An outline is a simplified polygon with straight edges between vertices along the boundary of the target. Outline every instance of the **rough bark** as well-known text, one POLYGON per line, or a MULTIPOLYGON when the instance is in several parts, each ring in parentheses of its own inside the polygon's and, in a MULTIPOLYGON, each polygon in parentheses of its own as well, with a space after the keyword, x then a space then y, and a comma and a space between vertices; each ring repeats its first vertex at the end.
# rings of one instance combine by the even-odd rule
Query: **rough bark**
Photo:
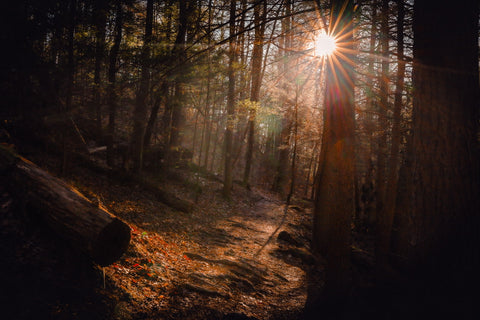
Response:
POLYGON ((321 162, 318 173, 314 214, 313 247, 315 251, 325 255, 327 260, 325 290, 325 297, 336 300, 341 299, 347 294, 351 279, 350 261, 351 221, 355 208, 354 195, 354 90, 352 58, 353 34, 352 16, 353 12, 353 1, 332 1, 332 13, 331 32, 342 39, 338 44, 341 54, 328 58, 326 74, 326 86, 324 121, 324 135, 322 139, 321 162))
POLYGON ((418 265, 422 265, 429 274, 440 266, 442 270, 479 263, 479 197, 480 192, 478 124, 479 108, 478 39, 478 1, 474 0, 463 1, 461 6, 453 6, 447 3, 429 0, 430 1, 415 1, 413 30, 415 35, 414 50, 414 68, 413 81, 414 85, 413 108, 413 199, 414 227, 412 241, 416 251, 415 259, 418 265))

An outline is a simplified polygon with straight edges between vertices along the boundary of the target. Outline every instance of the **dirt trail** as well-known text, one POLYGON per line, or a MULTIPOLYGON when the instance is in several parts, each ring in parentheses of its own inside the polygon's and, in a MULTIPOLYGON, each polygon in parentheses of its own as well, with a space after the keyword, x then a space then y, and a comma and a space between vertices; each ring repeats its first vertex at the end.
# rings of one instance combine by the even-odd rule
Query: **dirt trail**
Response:
MULTIPOLYGON (((202 178, 193 180, 201 186, 202 194, 194 194, 191 187, 192 180, 165 181, 164 187, 181 198, 198 200, 192 213, 175 212, 139 186, 112 181, 87 169, 75 168, 67 181, 87 196, 128 223, 132 229, 132 239, 128 250, 119 261, 103 269, 85 262, 89 260, 71 249, 47 230, 40 228, 37 220, 30 221, 17 213, 7 193, 1 191, 5 201, 2 205, 1 225, 9 225, 0 233, 4 246, 0 245, 0 252, 9 257, 4 265, 13 267, 1 270, 11 292, 8 313, 19 319, 28 319, 37 314, 38 318, 61 319, 112 319, 121 320, 144 319, 299 319, 306 299, 306 269, 311 258, 308 251, 309 212, 290 207, 282 227, 266 246, 257 254, 280 223, 284 214, 284 204, 273 195, 258 190, 248 191, 236 184, 231 202, 221 198, 221 183, 202 178), (283 241, 276 239, 281 230, 289 236, 283 241), (25 292, 32 292, 27 305, 23 297, 25 292), (32 276, 25 279, 25 270, 32 276), (22 241, 18 241, 18 234, 22 234, 22 241)), ((55 168, 54 164, 45 163, 45 167, 55 168)))
MULTIPOLYGON (((134 212, 143 211, 142 217, 133 218, 125 213, 125 204, 119 203, 116 211, 125 217, 139 221, 133 237, 133 246, 125 258, 107 269, 107 275, 113 286, 128 293, 128 301, 119 301, 128 309, 125 314, 178 319, 226 319, 238 317, 246 319, 294 319, 299 316, 306 299, 305 263, 309 258, 307 241, 308 213, 290 208, 280 231, 287 230, 294 242, 279 241, 276 236, 258 253, 282 221, 285 205, 270 195, 261 195, 257 192, 248 193, 240 189, 238 196, 229 203, 222 199, 215 192, 205 193, 199 202, 197 210, 190 214, 165 211, 161 217, 150 212, 153 206, 144 205, 149 201, 137 202, 134 212)), ((117 311, 117 319, 122 318, 117 311)))

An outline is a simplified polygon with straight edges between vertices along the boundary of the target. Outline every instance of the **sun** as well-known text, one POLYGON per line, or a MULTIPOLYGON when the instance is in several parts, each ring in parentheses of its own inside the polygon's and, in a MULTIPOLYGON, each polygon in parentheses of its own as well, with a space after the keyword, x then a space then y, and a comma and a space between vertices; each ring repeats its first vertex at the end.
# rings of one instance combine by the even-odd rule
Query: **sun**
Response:
POLYGON ((334 53, 337 47, 336 43, 336 39, 333 36, 329 35, 322 31, 316 35, 314 39, 313 50, 315 56, 320 57, 326 57, 334 53))

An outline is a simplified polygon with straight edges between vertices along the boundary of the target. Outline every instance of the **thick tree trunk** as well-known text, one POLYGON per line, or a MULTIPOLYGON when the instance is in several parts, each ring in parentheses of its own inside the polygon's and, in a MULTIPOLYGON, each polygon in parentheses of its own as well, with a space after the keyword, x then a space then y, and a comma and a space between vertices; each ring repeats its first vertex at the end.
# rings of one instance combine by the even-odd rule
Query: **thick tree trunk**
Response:
MULTIPOLYGON (((413 146, 414 154, 413 159, 414 237, 417 265, 422 265, 429 274, 440 267, 446 272, 451 268, 457 269, 462 264, 472 266, 479 263, 479 196, 480 192, 478 127, 479 107, 478 36, 478 1, 474 0, 463 1, 461 6, 453 6, 447 3, 430 0, 431 1, 415 1, 413 30, 415 35, 414 49, 413 146)), ((448 272, 443 274, 453 275, 448 272)))
POLYGON ((354 78, 352 62, 353 56, 353 1, 339 1, 332 1, 332 11, 331 32, 340 39, 337 44, 341 53, 335 56, 336 59, 328 58, 326 73, 326 88, 324 122, 324 134, 322 142, 320 165, 318 173, 314 214, 313 244, 315 251, 325 255, 327 260, 324 297, 339 302, 348 292, 351 280, 350 260, 351 248, 351 219, 355 211, 354 192, 354 98, 354 78))
POLYGON ((20 195, 27 208, 32 208, 34 213, 38 213, 50 228, 59 236, 67 241, 75 248, 85 253, 102 266, 109 265, 118 259, 127 249, 130 239, 130 229, 128 225, 104 209, 91 202, 75 189, 59 179, 49 174, 32 163, 0 146, 0 173, 6 177, 9 184, 16 194, 20 195))

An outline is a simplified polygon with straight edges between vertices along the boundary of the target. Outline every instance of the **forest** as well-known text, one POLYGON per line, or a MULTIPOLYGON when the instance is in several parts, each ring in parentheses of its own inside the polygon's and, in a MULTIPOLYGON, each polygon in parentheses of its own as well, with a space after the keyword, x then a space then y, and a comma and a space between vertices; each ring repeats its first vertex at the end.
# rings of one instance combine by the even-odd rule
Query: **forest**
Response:
POLYGON ((480 5, 478 1, 394 0, 19 0, 0 3, 0 40, 2 44, 0 74, 0 319, 251 319, 479 319, 480 251, 480 5))

